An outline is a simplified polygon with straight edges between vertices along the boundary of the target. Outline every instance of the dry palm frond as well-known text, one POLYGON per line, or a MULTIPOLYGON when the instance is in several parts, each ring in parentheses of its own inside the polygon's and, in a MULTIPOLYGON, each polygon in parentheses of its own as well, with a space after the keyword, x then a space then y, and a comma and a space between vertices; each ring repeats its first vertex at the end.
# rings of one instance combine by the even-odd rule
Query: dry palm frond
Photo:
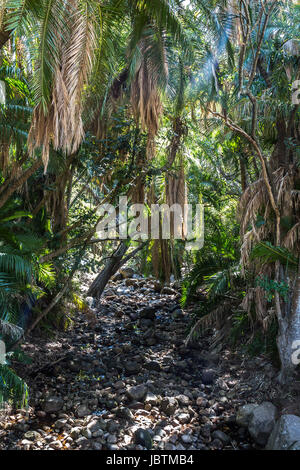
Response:
POLYGON ((252 309, 255 308, 255 315, 258 321, 259 321, 263 324, 264 320, 266 316, 267 308, 267 300, 263 289, 259 286, 253 288, 249 288, 242 302, 241 307, 244 311, 248 313, 249 318, 252 318, 252 309))
POLYGON ((200 336, 207 330, 213 327, 220 329, 224 321, 231 313, 231 301, 225 301, 218 307, 206 315, 200 318, 193 327, 190 332, 185 341, 186 346, 187 345, 200 336))
POLYGON ((94 25, 88 2, 81 2, 77 0, 68 0, 69 7, 65 12, 65 18, 63 31, 57 31, 57 47, 60 53, 58 62, 55 68, 51 98, 45 110, 44 103, 40 103, 34 111, 28 139, 29 149, 33 152, 35 148, 42 147, 42 156, 46 173, 49 157, 49 148, 51 143, 56 150, 61 149, 68 154, 74 153, 78 148, 84 135, 82 119, 82 94, 92 67, 95 41, 94 25))
POLYGON ((151 63, 147 62, 147 58, 143 53, 143 46, 141 46, 141 55, 142 55, 140 63, 137 68, 134 80, 131 86, 131 104, 134 115, 136 119, 141 121, 141 126, 143 130, 147 129, 151 137, 155 136, 158 132, 160 116, 162 112, 162 108, 160 96, 157 84, 151 72, 151 63))
POLYGON ((149 26, 149 31, 145 32, 145 37, 141 39, 138 45, 137 52, 138 57, 135 64, 134 76, 131 85, 131 90, 130 101, 134 117, 138 121, 140 121, 142 129, 148 131, 148 143, 147 154, 151 159, 154 155, 154 139, 158 131, 162 112, 161 93, 162 83, 166 84, 168 73, 168 67, 164 42, 164 37, 161 31, 156 31, 156 35, 159 39, 158 41, 153 39, 154 35, 152 30, 149 26))
POLYGON ((300 222, 298 222, 289 230, 283 241, 283 244, 287 249, 292 250, 297 249, 297 244, 299 244, 300 238, 300 222))

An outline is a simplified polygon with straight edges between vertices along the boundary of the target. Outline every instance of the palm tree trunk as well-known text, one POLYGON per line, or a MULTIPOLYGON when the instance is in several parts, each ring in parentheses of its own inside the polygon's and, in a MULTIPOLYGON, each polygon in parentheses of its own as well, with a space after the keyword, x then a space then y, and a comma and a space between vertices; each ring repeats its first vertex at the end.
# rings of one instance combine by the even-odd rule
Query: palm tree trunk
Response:
POLYGON ((9 39, 12 32, 11 30, 6 30, 5 25, 4 25, 2 30, 0 30, 0 51, 2 48, 8 40, 9 39))

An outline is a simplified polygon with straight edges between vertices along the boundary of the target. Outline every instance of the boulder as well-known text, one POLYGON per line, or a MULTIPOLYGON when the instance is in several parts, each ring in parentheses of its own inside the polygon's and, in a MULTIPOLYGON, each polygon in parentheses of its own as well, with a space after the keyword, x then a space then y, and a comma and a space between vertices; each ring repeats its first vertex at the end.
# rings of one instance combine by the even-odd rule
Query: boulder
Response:
POLYGON ((244 405, 239 408, 236 417, 236 422, 239 426, 247 428, 248 426, 253 413, 254 409, 258 407, 258 404, 246 404, 248 405, 244 405))
POLYGON ((59 411, 63 408, 64 404, 64 400, 61 397, 57 396, 52 396, 50 397, 45 399, 44 404, 44 411, 47 413, 55 413, 59 411))
POLYGON ((259 406, 254 409, 250 419, 248 429, 251 436, 258 445, 265 446, 272 431, 274 427, 276 420, 276 414, 277 414, 275 406, 269 402, 264 402, 259 406))
POLYGON ((127 393, 130 399, 131 399, 138 402, 139 401, 143 400, 147 393, 147 388, 145 385, 141 384, 140 385, 134 386, 128 389, 127 393))
POLYGON ((150 434, 149 431, 140 428, 138 429, 137 429, 134 435, 134 439, 136 444, 141 445, 149 450, 152 448, 152 439, 150 434))
POLYGON ((270 450, 300 450, 300 417, 295 415, 291 415, 287 414, 282 416, 277 422, 269 438, 266 449, 270 450))
POLYGON ((79 405, 77 409, 76 410, 76 415, 78 418, 82 418, 87 416, 91 414, 91 412, 87 405, 79 405))

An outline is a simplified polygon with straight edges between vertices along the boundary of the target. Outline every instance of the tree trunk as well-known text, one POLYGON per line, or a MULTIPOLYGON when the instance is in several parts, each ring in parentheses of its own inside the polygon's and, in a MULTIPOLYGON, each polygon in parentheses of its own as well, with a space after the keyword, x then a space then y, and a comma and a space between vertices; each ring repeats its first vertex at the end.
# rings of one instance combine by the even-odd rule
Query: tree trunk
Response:
POLYGON ((289 313, 283 318, 279 320, 279 334, 277 340, 278 349, 281 362, 281 369, 279 377, 279 381, 282 383, 287 383, 292 379, 297 363, 295 356, 295 353, 298 347, 299 351, 300 339, 300 262, 294 290, 292 305, 289 313))
POLYGON ((109 259, 108 259, 104 268, 101 272, 96 278, 93 282, 88 291, 87 295, 94 297, 98 299, 100 298, 106 286, 110 279, 118 270, 122 263, 121 264, 122 259, 128 248, 127 243, 121 242, 117 249, 109 259))
POLYGON ((8 40, 12 32, 13 31, 9 30, 8 31, 5 29, 5 25, 4 25, 2 30, 0 30, 0 51, 2 48, 8 40))
POLYGON ((141 244, 124 258, 123 257, 129 247, 126 242, 122 241, 119 245, 117 249, 114 253, 108 260, 105 267, 93 282, 88 291, 87 295, 94 297, 98 299, 100 298, 107 284, 111 278, 119 269, 122 266, 145 246, 148 244, 148 240, 141 244))

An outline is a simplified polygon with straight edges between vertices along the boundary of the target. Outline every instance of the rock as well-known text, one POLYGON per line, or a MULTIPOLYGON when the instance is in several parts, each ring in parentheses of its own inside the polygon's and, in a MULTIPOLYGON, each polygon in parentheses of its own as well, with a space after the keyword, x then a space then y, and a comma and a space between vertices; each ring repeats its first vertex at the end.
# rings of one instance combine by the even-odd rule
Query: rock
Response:
POLYGON ((185 395, 177 395, 176 398, 180 405, 185 406, 189 405, 190 401, 189 397, 188 397, 185 395))
POLYGON ((139 428, 140 429, 137 429, 134 435, 134 439, 136 444, 140 445, 147 448, 149 451, 152 447, 152 440, 151 435, 149 432, 149 431, 139 428))
POLYGON ((94 437, 98 437, 102 436, 104 431, 106 427, 106 425, 105 421, 93 419, 87 426, 87 429, 89 429, 91 433, 92 433, 94 437))
POLYGON ((138 281, 135 279, 129 278, 125 280, 125 285, 128 287, 137 287, 138 285, 138 281))
POLYGON ((145 364, 145 368, 149 370, 157 371, 157 372, 161 371, 161 366, 159 362, 157 361, 150 361, 145 364))
POLYGON ((181 424, 185 424, 189 422, 190 420, 190 415, 187 413, 180 413, 177 417, 177 418, 181 424))
POLYGON ((86 297, 85 300, 89 307, 91 308, 95 305, 94 304, 95 301, 93 297, 86 297))
POLYGON ((125 368, 127 373, 130 374, 135 374, 139 373, 139 372, 141 368, 140 364, 139 364, 135 361, 127 361, 125 364, 125 368))
POLYGON ((35 431, 28 431, 24 434, 24 438, 30 441, 35 441, 41 438, 41 436, 39 432, 35 431))
POLYGON ((276 423, 272 432, 269 438, 266 449, 270 450, 300 450, 300 417, 293 415, 283 415, 276 423))
POLYGON ((226 444, 230 443, 231 439, 227 434, 220 430, 217 430, 212 433, 212 437, 219 440, 225 444, 226 444))
POLYGON ((148 392, 144 401, 146 405, 147 404, 150 404, 152 406, 156 406, 158 402, 158 397, 152 393, 150 392, 148 392))
POLYGON ((139 327, 142 329, 146 329, 150 327, 152 327, 153 323, 153 320, 152 320, 145 318, 143 318, 139 320, 139 327))
POLYGON ((44 404, 44 411, 47 413, 55 413, 59 411, 63 408, 64 404, 64 400, 61 397, 57 396, 52 396, 50 397, 45 399, 44 404))
POLYGON ((67 423, 67 419, 60 419, 56 421, 54 425, 55 428, 60 429, 64 428, 65 427, 67 423))
POLYGON ((252 416, 254 409, 258 407, 258 404, 246 404, 248 405, 244 405, 239 408, 236 417, 236 422, 239 426, 247 428, 249 424, 249 422, 252 416))
POLYGON ((211 385, 214 383, 216 376, 216 372, 212 369, 204 369, 201 374, 201 379, 203 384, 206 385, 211 385))
POLYGON ((87 439, 91 439, 92 437, 92 431, 91 433, 90 429, 86 428, 84 428, 81 433, 82 435, 83 436, 87 438, 87 439))
POLYGON ((248 429, 251 436, 255 441, 258 445, 265 446, 275 424, 277 411, 275 407, 272 403, 268 402, 264 402, 259 406, 254 409, 250 419, 248 429))
POLYGON ((178 406, 178 404, 177 400, 173 397, 164 397, 161 402, 161 409, 163 412, 169 416, 173 415, 175 412, 178 406))
POLYGON ((149 306, 147 307, 146 307, 141 310, 139 315, 141 319, 155 320, 156 316, 155 313, 157 308, 149 306))
POLYGON ((133 269, 129 267, 123 267, 119 269, 119 272, 124 279, 127 279, 132 278, 135 273, 133 269))
POLYGON ((164 295, 175 295, 178 293, 175 290, 167 286, 166 286, 161 289, 161 294, 164 295))
POLYGON ((211 443, 211 447, 216 450, 221 450, 223 447, 223 443, 222 441, 218 439, 214 439, 211 443))
POLYGON ((117 442, 117 437, 114 435, 109 435, 107 439, 107 443, 112 444, 116 444, 117 442))
POLYGON ((70 432, 70 435, 73 440, 77 440, 81 434, 81 429, 78 425, 77 427, 72 428, 70 432))
POLYGON ((187 434, 185 434, 181 436, 181 439, 184 444, 189 444, 193 443, 193 439, 191 435, 187 434))
POLYGON ((130 399, 131 399, 135 401, 141 401, 146 396, 147 392, 147 387, 143 384, 135 386, 134 386, 129 389, 128 389, 127 393, 130 399))
POLYGON ((197 406, 205 408, 207 406, 208 402, 208 400, 206 398, 202 397, 198 397, 196 401, 197 406))
POLYGON ((87 405, 79 405, 76 410, 76 414, 78 418, 86 417, 87 416, 91 414, 91 412, 87 405))
POLYGON ((184 316, 182 309, 178 308, 176 308, 172 313, 172 317, 175 319, 182 319, 184 316))
POLYGON ((171 451, 176 450, 176 446, 173 444, 169 442, 168 441, 165 445, 165 450, 171 451))
POLYGON ((132 420, 134 416, 130 409, 126 407, 121 407, 116 411, 116 415, 121 418, 128 420, 132 420))

